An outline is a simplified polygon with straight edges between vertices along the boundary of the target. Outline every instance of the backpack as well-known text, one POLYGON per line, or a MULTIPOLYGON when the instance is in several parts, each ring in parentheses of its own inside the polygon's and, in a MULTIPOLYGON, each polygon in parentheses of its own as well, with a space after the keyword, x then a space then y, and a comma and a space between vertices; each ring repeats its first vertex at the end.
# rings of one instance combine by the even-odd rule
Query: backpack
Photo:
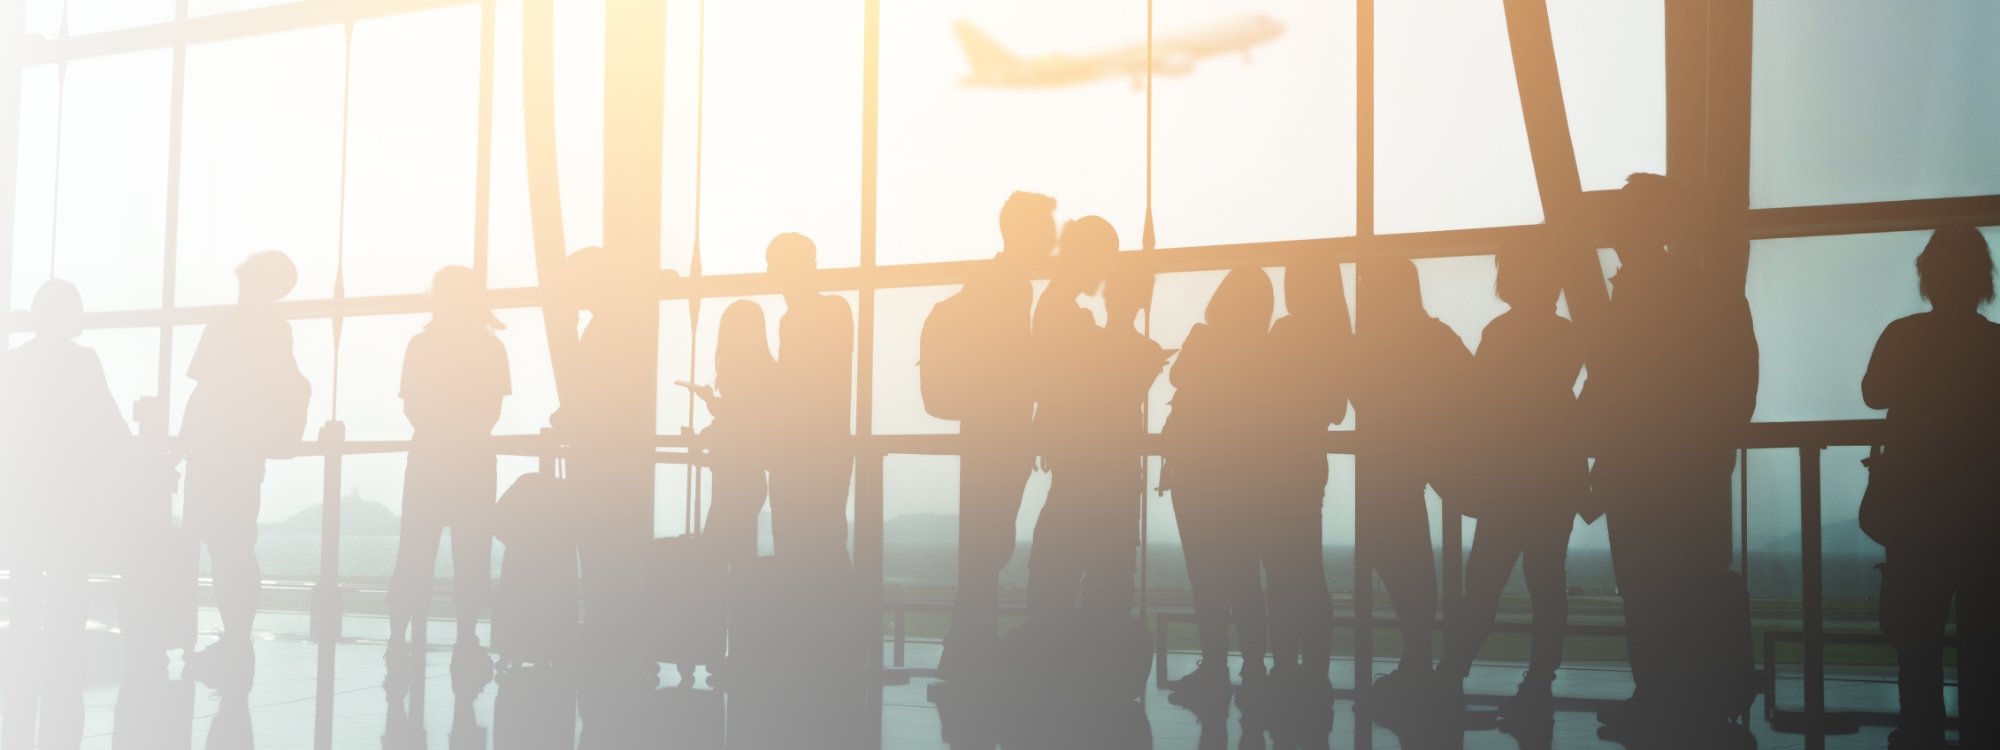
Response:
POLYGON ((977 302, 963 290, 936 304, 925 321, 920 334, 920 354, 918 363, 921 395, 926 413, 939 419, 960 420, 976 408, 972 402, 978 398, 979 367, 973 351, 979 346, 977 302))

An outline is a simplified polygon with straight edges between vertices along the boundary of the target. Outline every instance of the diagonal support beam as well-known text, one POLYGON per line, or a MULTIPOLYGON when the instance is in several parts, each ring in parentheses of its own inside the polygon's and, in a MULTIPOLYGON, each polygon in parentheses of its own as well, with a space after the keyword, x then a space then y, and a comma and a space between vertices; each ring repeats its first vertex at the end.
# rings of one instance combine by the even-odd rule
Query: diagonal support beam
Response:
MULTIPOLYGON (((1505 0, 1504 8, 1517 85, 1545 221, 1558 227, 1574 226, 1584 214, 1584 199, 1565 107, 1547 7, 1545 0, 1505 0)), ((1567 300, 1572 316, 1580 320, 1593 319, 1608 302, 1594 247, 1555 247, 1565 258, 1562 269, 1567 300)), ((1569 236, 1571 232, 1558 230, 1557 238, 1569 236)))

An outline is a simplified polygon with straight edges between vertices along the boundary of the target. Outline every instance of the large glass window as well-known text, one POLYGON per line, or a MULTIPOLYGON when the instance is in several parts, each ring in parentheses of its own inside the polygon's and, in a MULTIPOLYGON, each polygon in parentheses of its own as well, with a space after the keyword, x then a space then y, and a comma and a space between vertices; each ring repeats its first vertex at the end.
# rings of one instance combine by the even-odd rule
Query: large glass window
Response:
POLYGON ((2000 193, 2000 119, 2000 56, 1992 41, 2000 32, 2000 4, 1946 0, 1919 0, 1890 4, 1859 0, 1792 2, 1768 0, 1756 3, 1752 136, 1752 205, 1758 207, 1866 202, 2000 193))
POLYGON ((76 283, 91 309, 127 309, 157 307, 160 303, 166 205, 171 53, 163 49, 70 62, 63 73, 51 260, 39 276, 64 278, 76 283))

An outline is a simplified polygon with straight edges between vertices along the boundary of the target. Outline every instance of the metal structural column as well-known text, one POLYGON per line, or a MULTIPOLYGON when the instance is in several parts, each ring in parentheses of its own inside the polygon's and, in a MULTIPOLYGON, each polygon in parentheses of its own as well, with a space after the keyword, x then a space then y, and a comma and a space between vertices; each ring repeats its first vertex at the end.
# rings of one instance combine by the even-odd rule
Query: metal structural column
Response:
MULTIPOLYGON (((1356 0, 1356 191, 1355 222, 1357 239, 1365 241, 1374 235, 1375 102, 1374 41, 1375 33, 1374 0, 1356 0)), ((1356 505, 1352 603, 1355 620, 1353 659, 1353 684, 1356 689, 1364 689, 1372 684, 1374 572, 1362 548, 1363 530, 1359 529, 1360 514, 1358 497, 1356 505)), ((1357 746, 1365 746, 1370 723, 1356 722, 1357 746)), ((1357 489, 1365 458, 1357 455, 1355 472, 1357 489)), ((1357 288, 1357 328, 1361 313, 1357 288)))
MULTIPOLYGON (((605 247, 631 252, 639 267, 632 269, 636 279, 661 279, 660 260, 666 16, 665 4, 656 0, 607 0, 605 12, 603 223, 605 247)), ((632 410, 646 423, 645 434, 656 433, 657 394, 658 362, 658 309, 641 317, 645 329, 640 335, 644 352, 633 361, 644 362, 646 389, 622 396, 633 399, 632 410)), ((632 496, 618 499, 620 503, 637 503, 640 507, 629 509, 638 526, 629 536, 650 540, 654 529, 654 470, 648 465, 632 496)), ((649 299, 656 296, 657 283, 647 285, 649 299)))
MULTIPOLYGON (((1546 223, 1566 230, 1577 222, 1583 212, 1581 184, 1561 86, 1558 64, 1545 0, 1506 0, 1504 7, 1514 69, 1536 180, 1546 223)), ((1573 319, 1593 321, 1608 302, 1595 247, 1554 247, 1567 257, 1565 296, 1573 319)), ((1557 242, 1568 242, 1568 230, 1556 233, 1557 242)))
POLYGON ((20 42, 25 36, 26 0, 0 0, 0 334, 9 331, 14 318, 8 314, 11 310, 14 222, 16 199, 18 144, 20 119, 22 48, 20 42))
MULTIPOLYGON (((865 437, 873 434, 874 341, 876 304, 872 269, 876 266, 879 109, 880 0, 864 0, 864 52, 862 62, 862 83, 860 265, 863 269, 858 295, 855 394, 855 445, 874 444, 865 437)), ((872 622, 880 623, 883 565, 883 490, 884 454, 871 448, 856 452, 853 546, 857 576, 868 582, 866 608, 872 622)), ((865 708, 875 720, 864 722, 865 744, 880 744, 882 693, 873 684, 866 692, 865 708)), ((873 625, 865 665, 872 676, 882 671, 879 625, 873 625)))

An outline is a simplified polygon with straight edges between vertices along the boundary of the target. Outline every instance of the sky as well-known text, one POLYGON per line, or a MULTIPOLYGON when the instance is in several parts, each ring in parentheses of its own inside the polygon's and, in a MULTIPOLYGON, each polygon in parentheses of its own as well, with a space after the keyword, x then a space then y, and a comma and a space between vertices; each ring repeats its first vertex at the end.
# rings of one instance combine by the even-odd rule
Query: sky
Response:
MULTIPOLYGON (((476 4, 358 22, 350 41, 336 25, 188 48, 174 304, 207 306, 232 300, 231 267, 254 250, 286 249, 302 271, 295 299, 330 297, 337 277, 349 296, 422 292, 437 266, 472 262, 480 9, 476 4)), ((1104 215, 1130 250, 1139 247, 1146 192, 1145 89, 1126 77, 1038 91, 972 90, 951 24, 966 20, 1020 55, 1100 53, 1143 41, 1146 6, 1130 0, 883 0, 878 262, 888 264, 983 258, 998 250, 997 207, 1016 188, 1055 195, 1060 218, 1104 215)), ((796 230, 816 239, 823 267, 860 262, 861 3, 739 0, 668 6, 662 265, 686 273, 698 240, 706 274, 757 272, 769 237, 796 230)), ((1757 3, 1752 195, 1756 207, 2000 193, 2000 76, 1992 76, 2000 7, 1977 0, 1764 0, 1757 3)), ((1187 75, 1159 77, 1153 90, 1153 206, 1160 247, 1341 236, 1354 233, 1354 14, 1351 2, 1157 0, 1156 33, 1162 40, 1256 13, 1284 24, 1284 35, 1245 54, 1200 59, 1187 75)), ((19 307, 51 273, 78 283, 90 309, 145 309, 163 304, 170 52, 155 50, 25 70, 11 297, 19 307)), ((1399 233, 1541 221, 1498 1, 1403 0, 1377 6, 1377 231, 1399 233)), ((1757 242, 1748 287, 1764 355, 1757 420, 1870 418, 1855 386, 1875 336, 1890 319, 1920 310, 1910 263, 1924 236, 1908 233, 1757 242)), ((1665 170, 1660 0, 1550 0, 1552 29, 1584 188, 1615 189, 1629 172, 1665 170)), ((394 386, 403 345, 424 319, 415 315, 350 319, 342 325, 338 374, 327 320, 295 322, 296 354, 314 385, 313 425, 338 415, 356 440, 408 437, 394 386)), ((558 157, 567 246, 602 242, 602 4, 556 3, 558 157)), ((488 282, 497 288, 534 285, 521 124, 520 0, 497 1, 488 282)), ((915 343, 923 315, 950 287, 886 290, 878 297, 876 421, 880 432, 946 432, 915 400, 915 343)), ((1421 261, 1426 307, 1475 348, 1483 325, 1506 308, 1492 297, 1488 257, 1421 261)), ((555 405, 538 313, 502 310, 515 382, 499 431, 533 433, 555 405)), ((170 19, 173 0, 31 0, 29 33, 88 33, 170 19)), ((708 420, 670 381, 713 377, 706 353, 688 368, 690 311, 680 302, 662 304, 660 430, 708 420)), ((952 512, 957 484, 949 459, 896 456, 887 466, 887 513, 952 512)), ((156 329, 90 331, 121 404, 154 392, 159 345, 156 329)), ((1750 463, 1758 534, 1796 529, 1796 459, 1763 450, 1750 463)), ((1163 276, 1152 331, 1169 348, 1192 326, 1221 272, 1163 276)), ((280 520, 320 497, 316 458, 273 465, 263 520, 280 520)), ((371 499, 400 506, 400 457, 351 458, 343 480, 371 499)), ((1829 457, 1829 521, 1853 515, 1854 469, 1829 457)), ((662 467, 661 533, 679 532, 680 468, 662 467)), ((1328 509, 1328 539, 1343 539, 1352 504, 1337 478, 1328 509)), ((173 372, 183 373, 200 326, 173 330, 173 372)), ((195 16, 269 4, 261 0, 196 0, 195 16)), ((706 301, 696 339, 708 346, 724 299, 706 301)), ((1154 533, 1171 539, 1171 517, 1155 516, 1154 533)), ((177 415, 191 381, 173 379, 177 415)), ((760 297, 774 328, 782 301, 760 297)))

